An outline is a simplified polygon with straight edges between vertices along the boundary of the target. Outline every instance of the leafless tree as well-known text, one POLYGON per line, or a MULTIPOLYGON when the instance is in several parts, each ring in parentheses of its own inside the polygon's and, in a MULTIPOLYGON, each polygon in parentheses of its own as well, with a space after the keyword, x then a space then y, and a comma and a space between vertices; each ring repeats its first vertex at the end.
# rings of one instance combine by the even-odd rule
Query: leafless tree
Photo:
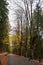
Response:
MULTIPOLYGON (((32 20, 33 4, 34 4, 35 0, 20 0, 19 2, 18 0, 14 1, 14 3, 18 7, 14 10, 14 15, 16 15, 16 19, 17 21, 20 20, 21 23, 21 41, 22 41, 22 24, 23 24, 23 22, 25 21, 25 24, 26 24, 26 29, 29 29, 29 26, 30 26, 30 36, 31 37, 30 40, 32 44, 32 33, 33 31, 32 31, 32 24, 33 24, 33 20, 32 20), (23 21, 23 20, 25 20, 23 21), (21 3, 22 3, 22 4, 21 3)), ((26 30, 26 50, 27 50, 27 39, 28 39, 28 30, 26 30)), ((27 57, 27 51, 26 51, 26 57, 27 57)), ((33 51, 32 51, 32 57, 33 57, 33 51)), ((40 2, 41 0, 38 0, 40 2)), ((22 42, 21 43, 22 43, 22 42)), ((22 45, 22 44, 21 44, 22 45)), ((21 54, 22 55, 22 54, 21 54)))

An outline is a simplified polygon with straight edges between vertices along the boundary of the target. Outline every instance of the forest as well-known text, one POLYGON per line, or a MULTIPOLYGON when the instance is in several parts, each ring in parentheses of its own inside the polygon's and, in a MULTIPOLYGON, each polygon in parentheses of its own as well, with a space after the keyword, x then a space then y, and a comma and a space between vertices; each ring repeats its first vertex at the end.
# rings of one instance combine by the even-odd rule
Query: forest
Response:
POLYGON ((43 2, 42 0, 36 0, 38 1, 34 0, 23 0, 17 1, 19 0, 14 0, 14 3, 17 8, 14 8, 14 14, 13 15, 15 16, 14 25, 16 20, 17 25, 16 26, 16 27, 11 30, 10 22, 9 19, 9 15, 8 17, 9 11, 9 10, 7 6, 10 4, 5 0, 0 0, 0 53, 5 52, 11 53, 26 57, 30 59, 36 59, 37 60, 38 58, 39 61, 43 60, 43 4, 42 6, 43 2), (10 33, 13 29, 14 30, 13 33, 13 34, 10 38, 9 35, 9 31, 10 33), (36 3, 36 6, 34 6, 34 3, 36 3))

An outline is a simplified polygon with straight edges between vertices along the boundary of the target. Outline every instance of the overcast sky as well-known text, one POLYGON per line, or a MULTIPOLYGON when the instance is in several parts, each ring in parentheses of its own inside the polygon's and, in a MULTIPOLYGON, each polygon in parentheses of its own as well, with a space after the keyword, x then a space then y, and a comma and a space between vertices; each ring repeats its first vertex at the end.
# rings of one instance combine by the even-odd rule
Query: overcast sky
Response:
MULTIPOLYGON (((14 10, 17 8, 15 4, 14 3, 15 0, 7 0, 9 4, 8 6, 9 12, 8 17, 9 15, 9 20, 12 28, 15 27, 16 23, 16 21, 14 21, 15 17, 14 14, 14 10)), ((35 6, 36 3, 33 4, 33 8, 34 10, 35 6)), ((43 2, 40 4, 42 5, 43 4, 43 2)), ((36 0, 35 0, 35 1, 39 2, 36 0)), ((11 33, 13 32, 12 30, 11 33)), ((21 0, 17 0, 19 1, 21 0)), ((40 1, 43 1, 43 0, 42 0, 40 1)), ((19 3, 21 4, 23 3, 19 3)), ((22 5, 22 6, 23 6, 24 5, 22 5)), ((42 6, 42 7, 43 7, 43 6, 42 6)))

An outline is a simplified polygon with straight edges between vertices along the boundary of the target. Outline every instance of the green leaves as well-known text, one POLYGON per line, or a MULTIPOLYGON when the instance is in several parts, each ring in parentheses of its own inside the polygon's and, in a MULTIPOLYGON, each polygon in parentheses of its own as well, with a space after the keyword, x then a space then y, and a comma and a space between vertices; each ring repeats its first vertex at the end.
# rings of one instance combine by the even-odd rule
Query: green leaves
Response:
POLYGON ((7 23, 8 16, 7 13, 8 15, 7 3, 5 0, 0 0, 0 44, 2 49, 3 44, 3 40, 7 33, 7 27, 6 23, 7 23))

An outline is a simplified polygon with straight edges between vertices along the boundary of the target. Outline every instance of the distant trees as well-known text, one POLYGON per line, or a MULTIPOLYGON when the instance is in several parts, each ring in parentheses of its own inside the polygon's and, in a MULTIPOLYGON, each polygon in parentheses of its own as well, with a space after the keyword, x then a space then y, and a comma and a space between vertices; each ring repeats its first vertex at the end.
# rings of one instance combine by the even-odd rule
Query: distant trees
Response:
POLYGON ((3 49, 3 39, 5 38, 7 31, 8 33, 6 22, 7 24, 8 15, 7 17, 8 11, 7 6, 8 2, 7 4, 6 0, 0 0, 0 51, 4 50, 3 49))
MULTIPOLYGON (((20 43, 21 51, 21 56, 22 54, 22 45, 23 43, 22 42, 24 33, 23 32, 25 28, 26 32, 25 30, 26 33, 25 35, 26 35, 25 39, 26 37, 25 41, 26 39, 26 43, 25 43, 27 47, 28 34, 28 30, 29 20, 28 21, 29 17, 28 19, 29 14, 27 10, 28 10, 28 1, 27 0, 25 1, 26 0, 22 1, 22 0, 20 1, 23 2, 25 9, 21 6, 20 5, 19 1, 17 4, 17 0, 15 3, 18 7, 15 12, 16 14, 17 19, 19 19, 21 28, 21 39, 20 43), (23 26, 23 23, 25 23, 25 26, 23 26), (24 18, 24 19, 23 20, 23 18, 24 18)), ((26 51, 26 53, 27 53, 27 52, 26 51)))
POLYGON ((16 15, 16 20, 18 24, 19 25, 19 24, 20 22, 20 28, 19 30, 19 26, 18 27, 17 29, 18 33, 17 32, 15 33, 19 34, 21 35, 21 39, 19 43, 20 45, 20 53, 21 51, 20 55, 23 55, 32 59, 37 58, 37 59, 41 59, 42 53, 42 36, 41 32, 43 31, 43 14, 40 4, 41 0, 38 0, 38 4, 37 2, 34 10, 33 9, 33 5, 35 1, 36 0, 28 0, 30 1, 26 0, 19 0, 21 1, 17 1, 13 2, 17 5, 17 9, 14 11, 14 15, 16 15), (20 5, 21 2, 23 5, 20 5), (29 37, 29 41, 28 43, 28 39, 29 37), (29 36, 28 35, 30 35, 30 39, 29 36), (28 45, 29 43, 29 47, 28 45), (22 6, 23 6, 23 7, 22 8, 22 6), (39 54, 40 54, 40 55, 39 56, 39 54), (19 22, 18 22, 18 21, 19 21, 19 22))

